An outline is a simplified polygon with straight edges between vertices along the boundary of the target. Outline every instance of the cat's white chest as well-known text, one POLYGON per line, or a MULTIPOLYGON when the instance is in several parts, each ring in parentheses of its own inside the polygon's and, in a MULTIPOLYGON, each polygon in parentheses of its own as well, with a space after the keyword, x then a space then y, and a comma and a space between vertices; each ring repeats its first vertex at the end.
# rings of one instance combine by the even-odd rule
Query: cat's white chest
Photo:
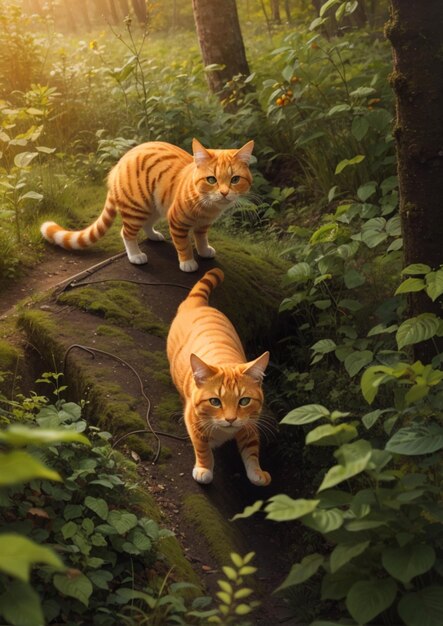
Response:
POLYGON ((227 428, 218 428, 213 431, 209 440, 210 447, 214 448, 218 447, 222 445, 227 441, 234 438, 238 431, 238 428, 229 427, 227 428))

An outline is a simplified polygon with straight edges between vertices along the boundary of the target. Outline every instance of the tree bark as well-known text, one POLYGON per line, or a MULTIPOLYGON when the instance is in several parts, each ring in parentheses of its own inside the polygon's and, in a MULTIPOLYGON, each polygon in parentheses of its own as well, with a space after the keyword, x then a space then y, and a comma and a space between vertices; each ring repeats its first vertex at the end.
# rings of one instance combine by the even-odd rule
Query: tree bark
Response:
MULTIPOLYGON (((440 0, 428 0, 425 7, 417 2, 401 0, 391 0, 390 15, 385 31, 393 47, 394 66, 391 81, 396 97, 396 119, 394 132, 397 148, 400 201, 400 213, 404 245, 404 264, 423 263, 437 270, 443 262, 443 219, 442 212, 443 190, 443 70, 443 4, 440 0)), ((409 314, 413 316, 430 311, 441 316, 441 307, 437 302, 433 303, 422 291, 410 294, 409 303, 409 314)), ((435 354, 435 345, 428 341, 415 346, 415 357, 428 362, 435 354)), ((443 338, 436 338, 438 352, 443 350, 443 338)))
POLYGON ((284 5, 286 16, 287 22, 290 23, 292 19, 291 12, 290 0, 284 0, 284 5))
POLYGON ((118 25, 120 23, 120 19, 115 1, 116 0, 108 0, 109 4, 111 19, 111 20, 114 25, 118 25))
POLYGON ((192 0, 193 11, 196 28, 204 64, 206 66, 214 64, 224 66, 223 69, 207 72, 207 81, 212 92, 218 95, 222 102, 226 101, 227 93, 224 88, 227 82, 237 75, 248 76, 250 73, 241 32, 235 0, 223 0, 223 10, 216 10, 219 3, 215 0, 192 0))
POLYGON ((119 0, 119 1, 121 12, 124 18, 130 15, 130 11, 129 2, 128 0, 119 0))
POLYGON ((281 23, 280 6, 280 4, 279 0, 271 0, 271 13, 273 22, 279 24, 281 23))
POLYGON ((135 14, 140 24, 145 25, 146 25, 147 21, 147 11, 146 4, 145 0, 132 0, 132 3, 135 14))

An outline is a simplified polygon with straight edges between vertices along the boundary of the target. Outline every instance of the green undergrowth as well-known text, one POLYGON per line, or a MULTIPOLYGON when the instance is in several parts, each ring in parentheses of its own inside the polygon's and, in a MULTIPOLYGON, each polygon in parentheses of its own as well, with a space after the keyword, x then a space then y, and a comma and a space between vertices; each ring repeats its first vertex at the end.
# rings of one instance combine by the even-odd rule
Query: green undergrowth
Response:
POLYGON ((227 523, 216 508, 209 502, 207 497, 201 494, 192 494, 184 498, 183 505, 183 510, 186 521, 203 536, 206 542, 209 554, 215 559, 220 566, 226 565, 229 553, 241 551, 241 542, 233 527, 227 523))
POLYGON ((91 313, 97 314, 120 325, 130 326, 160 337, 165 337, 167 333, 167 327, 141 300, 137 295, 139 291, 135 285, 122 282, 116 282, 109 286, 81 287, 62 294, 58 299, 60 303, 71 305, 91 313))

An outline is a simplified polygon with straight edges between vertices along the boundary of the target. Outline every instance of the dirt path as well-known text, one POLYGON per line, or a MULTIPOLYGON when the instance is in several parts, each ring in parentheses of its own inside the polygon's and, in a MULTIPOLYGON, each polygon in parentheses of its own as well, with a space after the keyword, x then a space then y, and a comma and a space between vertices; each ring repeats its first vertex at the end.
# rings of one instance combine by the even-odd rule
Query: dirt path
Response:
MULTIPOLYGON (((247 481, 236 447, 227 445, 216 451, 216 472, 213 484, 203 487, 192 480, 193 451, 189 442, 162 439, 164 453, 160 463, 153 467, 150 462, 139 461, 139 467, 145 488, 151 493, 163 511, 165 523, 175 532, 195 570, 213 593, 221 573, 220 551, 256 552, 255 564, 259 567, 259 584, 263 605, 253 621, 258 626, 276 626, 280 621, 289 625, 296 624, 281 599, 271 594, 291 567, 288 561, 288 539, 285 526, 268 523, 260 516, 234 523, 228 522, 233 516, 258 499, 265 499, 281 490, 278 461, 264 451, 263 465, 273 473, 275 483, 264 489, 255 488, 247 481), (214 525, 219 526, 214 536, 203 518, 214 514, 219 520, 214 518, 214 525)), ((167 362, 163 363, 165 349, 163 336, 107 318, 103 310, 85 311, 75 299, 78 290, 68 292, 74 299, 62 301, 48 297, 36 306, 57 323, 48 335, 27 336, 43 355, 48 342, 58 346, 61 354, 72 344, 78 342, 108 351, 128 361, 139 372, 152 404, 152 417, 154 428, 184 435, 183 424, 171 422, 169 405, 164 406, 165 398, 170 402, 177 394, 170 386, 167 362)), ((91 406, 95 406, 105 429, 119 435, 133 429, 128 416, 131 411, 144 419, 145 408, 136 379, 122 364, 97 355, 93 360, 89 354, 76 351, 69 356, 67 380, 70 387, 82 379, 74 393, 82 394, 89 388, 91 406), (117 390, 117 383, 124 394, 117 390)), ((214 265, 212 261, 202 261, 198 274, 183 274, 178 270, 174 250, 170 244, 144 243, 148 250, 149 262, 146 266, 131 266, 124 256, 96 273, 90 280, 132 280, 140 283, 135 290, 145 312, 149 311, 167 327, 185 293, 181 288, 141 284, 171 282, 190 288, 207 269, 214 265)), ((16 302, 26 297, 39 294, 111 256, 94 249, 75 254, 56 248, 48 248, 46 260, 6 291, 0 303, 0 319, 12 315, 16 302)), ((112 291, 116 282, 90 285, 97 292, 97 301, 104 293, 114 304, 122 295, 112 291)), ((124 444, 127 453, 136 458, 143 454, 143 446, 133 438, 124 444)), ((146 436, 144 445, 150 445, 151 438, 146 436)), ((233 267, 230 272, 236 272, 241 268, 233 267)))

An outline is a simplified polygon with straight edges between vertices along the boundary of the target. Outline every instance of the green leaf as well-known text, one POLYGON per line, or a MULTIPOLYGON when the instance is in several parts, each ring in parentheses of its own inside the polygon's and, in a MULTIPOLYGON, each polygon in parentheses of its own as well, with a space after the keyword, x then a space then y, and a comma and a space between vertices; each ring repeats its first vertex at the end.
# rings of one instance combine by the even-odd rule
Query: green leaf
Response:
POLYGON ((0 486, 10 485, 28 481, 33 479, 40 478, 51 480, 60 481, 61 477, 58 473, 48 468, 39 461, 29 454, 23 451, 14 451, 9 453, 0 453, 0 486))
POLYGON ((347 289, 353 289, 362 285, 366 282, 364 275, 354 269, 350 269, 344 273, 343 277, 345 285, 347 289))
POLYGON ((423 275, 428 273, 431 271, 431 267, 427 265, 418 263, 416 264, 411 264, 404 268, 401 272, 402 275, 423 275))
POLYGON ((321 554, 315 553, 306 557, 299 563, 293 565, 287 577, 282 584, 275 590, 278 591, 303 583, 315 574, 323 563, 325 559, 321 554))
POLYGON ((312 277, 312 272, 311 267, 307 262, 302 262, 296 264, 290 268, 287 272, 286 282, 290 284, 300 282, 304 282, 312 277))
POLYGON ((23 152, 17 154, 14 159, 14 165, 19 168, 24 168, 30 165, 30 164, 38 154, 38 152, 23 152))
POLYGON ((74 537, 78 530, 78 527, 76 523, 72 521, 68 521, 67 523, 62 526, 61 530, 64 540, 74 537))
POLYGON ((323 339, 316 342, 310 349, 316 354, 326 354, 331 352, 335 350, 337 344, 333 340, 329 339, 323 339))
POLYGON ((345 159, 338 163, 336 167, 335 172, 336 175, 340 173, 347 167, 351 165, 359 164, 361 162, 365 159, 365 155, 356 155, 354 158, 350 159, 345 159))
POLYGON ((334 549, 330 557, 330 565, 331 573, 334 573, 351 560, 364 552, 370 546, 370 540, 353 544, 338 544, 334 549))
POLYGON ((297 519, 311 512, 316 508, 320 501, 320 500, 293 499, 284 494, 278 494, 270 498, 265 508, 267 514, 267 518, 276 521, 287 521, 297 519))
POLYGON ((107 520, 108 524, 115 528, 119 534, 124 535, 137 525, 137 518, 134 514, 126 512, 122 512, 114 510, 109 513, 107 520))
POLYGON ((323 576, 321 584, 321 599, 324 600, 328 599, 339 600, 346 597, 348 592, 355 582, 365 577, 365 573, 361 569, 354 566, 350 563, 349 563, 344 566, 334 573, 327 573, 323 576))
POLYGON ((108 517, 109 509, 107 503, 104 499, 100 498, 96 498, 89 496, 87 496, 84 501, 85 506, 93 511, 102 519, 106 521, 108 517))
POLYGON ((6 430, 0 432, 0 441, 7 443, 14 447, 30 445, 42 445, 61 442, 75 442, 82 443, 86 445, 91 445, 87 438, 82 434, 71 431, 65 429, 61 430, 48 430, 41 428, 31 428, 18 424, 13 424, 6 430))
POLYGON ((425 278, 426 278, 426 292, 433 302, 443 293, 443 268, 437 271, 428 273, 425 278))
POLYGON ((318 509, 308 515, 303 517, 301 521, 307 526, 323 534, 331 532, 341 527, 343 523, 343 513, 338 509, 330 509, 326 510, 318 509))
POLYGON ((68 596, 76 599, 86 606, 88 606, 90 597, 93 590, 93 585, 86 575, 80 572, 74 574, 70 569, 70 573, 65 575, 58 574, 54 576, 53 581, 54 586, 62 593, 68 596))
POLYGON ((367 183, 364 183, 366 184, 360 186, 357 191, 358 198, 363 202, 364 202, 376 192, 377 187, 377 183, 375 181, 371 181, 367 183))
POLYGON ((11 626, 42 626, 45 622, 39 596, 35 590, 29 585, 18 581, 8 582, 7 590, 0 598, 1 613, 11 626))
POLYGON ((346 606, 353 619, 360 624, 366 624, 372 620, 381 613, 391 606, 395 599, 397 592, 397 585, 392 578, 386 578, 368 581, 357 581, 351 588, 346 597, 346 606))
POLYGON ((366 118, 362 116, 355 116, 352 121, 351 130, 353 136, 359 141, 364 138, 367 133, 369 129, 369 124, 366 118))
POLYGON ((404 293, 417 292, 423 290, 425 287, 425 281, 421 278, 415 278, 409 277, 399 285, 394 295, 398 295, 404 293))
POLYGON ((440 320, 436 315, 429 313, 424 313, 416 317, 410 318, 401 324, 396 334, 397 345, 399 350, 408 345, 415 344, 424 341, 433 337, 437 334, 440 324, 440 320))
POLYGON ((372 366, 365 370, 361 379, 361 388, 363 396, 368 403, 371 405, 377 394, 380 384, 384 381, 391 370, 388 366, 372 366))
POLYGON ((234 521, 238 519, 247 518, 251 516, 260 510, 261 510, 263 504, 263 500, 258 500, 252 505, 245 507, 245 508, 242 513, 237 514, 229 521, 234 521))
POLYGON ((19 200, 21 201, 26 199, 30 199, 40 201, 45 197, 41 194, 37 192, 33 191, 29 191, 19 196, 19 200))
POLYGON ((340 0, 327 0, 320 8, 319 12, 319 16, 321 17, 332 7, 338 3, 342 1, 340 0))
POLYGON ((24 536, 12 533, 5 533, 0 535, 0 570, 8 574, 25 582, 29 581, 30 570, 33 565, 37 563, 44 563, 60 570, 64 569, 63 563, 53 551, 46 547, 40 546, 24 536))
POLYGON ((411 456, 433 453, 443 448, 443 428, 436 424, 431 423, 427 424, 416 424, 402 428, 395 433, 387 443, 385 448, 390 452, 411 456))
POLYGON ((310 244, 313 245, 320 243, 331 242, 335 240, 337 236, 339 231, 339 227, 337 223, 328 223, 323 225, 314 232, 311 237, 309 241, 310 244))
POLYGON ((318 490, 319 491, 332 487, 364 471, 370 460, 372 449, 370 443, 364 440, 359 440, 349 444, 345 444, 333 454, 339 459, 340 464, 330 468, 326 474, 318 490))
POLYGON ((305 441, 306 445, 312 444, 321 445, 335 445, 337 446, 350 441, 356 437, 358 433, 355 427, 351 425, 342 423, 337 425, 327 424, 316 427, 307 434, 305 441))
POLYGON ((390 575, 399 580, 405 584, 410 582, 413 578, 422 574, 430 570, 434 564, 436 559, 434 548, 421 542, 420 544, 408 544, 403 547, 388 547, 383 550, 382 555, 382 560, 383 566, 390 575))
POLYGON ((372 362, 374 356, 372 351, 368 350, 364 350, 360 351, 355 351, 350 354, 346 357, 344 361, 344 365, 348 373, 351 378, 358 374, 360 370, 372 362))
POLYGON ((330 416, 329 410, 324 406, 316 404, 308 404, 310 405, 305 405, 291 411, 282 419, 281 423, 293 425, 301 425, 313 422, 326 417, 330 416))
POLYGON ((443 623, 443 586, 428 586, 415 593, 407 593, 401 599, 398 605, 398 613, 406 626, 441 626, 443 623))

